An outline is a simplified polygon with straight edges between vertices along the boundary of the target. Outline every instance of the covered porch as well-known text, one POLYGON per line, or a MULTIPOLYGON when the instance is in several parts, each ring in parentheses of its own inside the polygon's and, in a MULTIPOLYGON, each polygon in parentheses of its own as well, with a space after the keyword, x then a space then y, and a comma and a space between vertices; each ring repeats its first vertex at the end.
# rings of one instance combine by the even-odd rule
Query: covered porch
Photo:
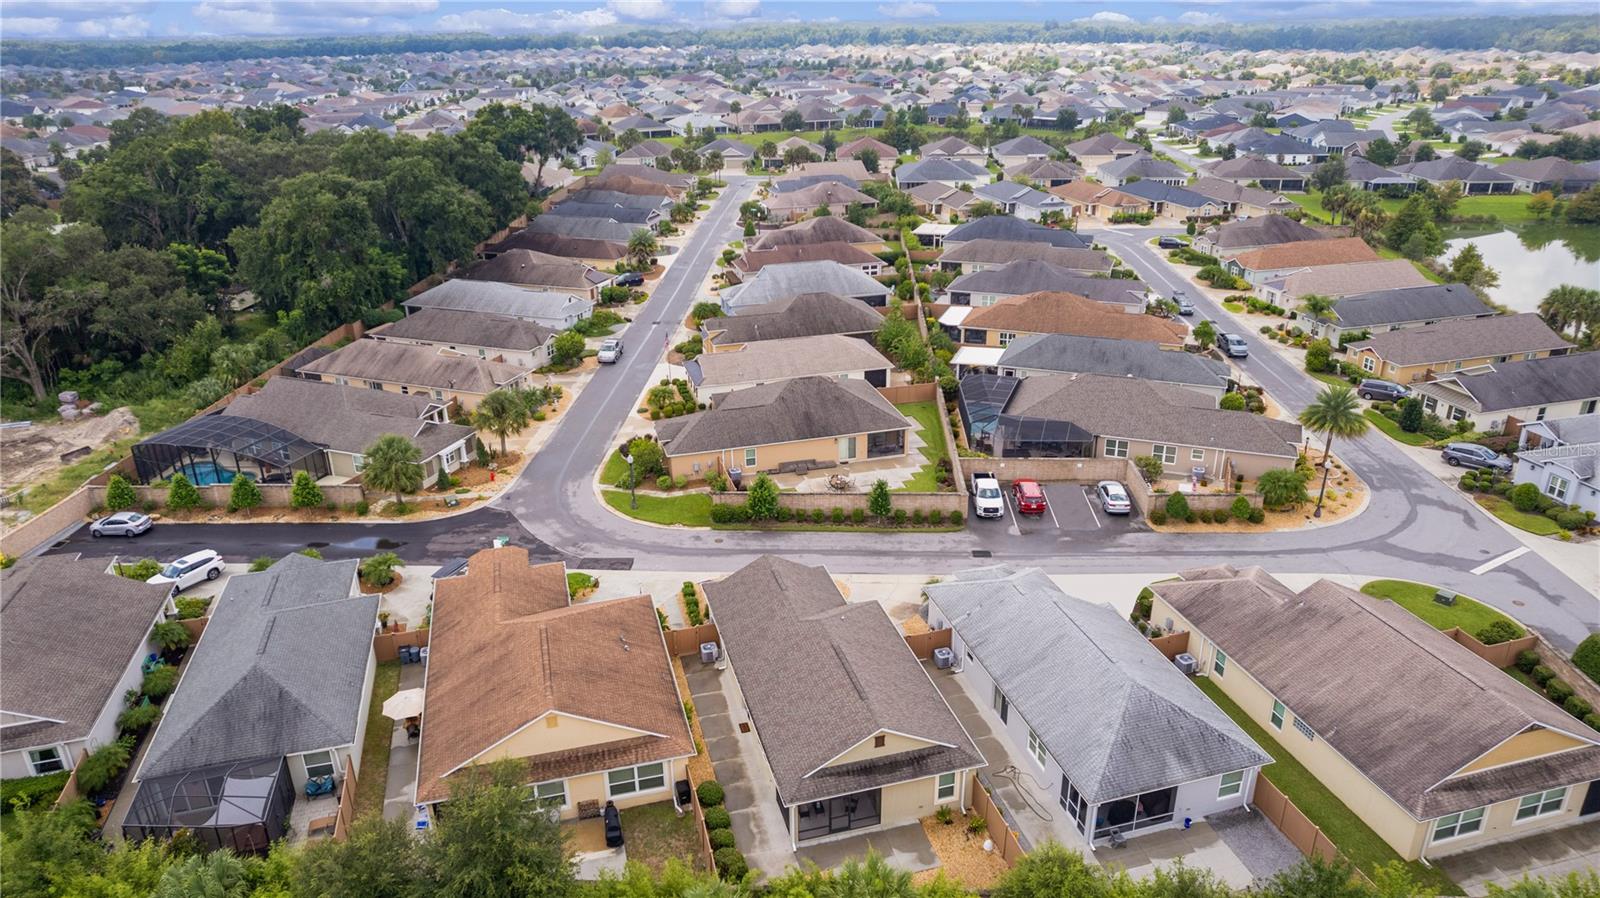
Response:
POLYGON ((802 842, 880 825, 882 820, 882 790, 875 788, 859 792, 786 808, 786 824, 796 835, 797 841, 802 842))

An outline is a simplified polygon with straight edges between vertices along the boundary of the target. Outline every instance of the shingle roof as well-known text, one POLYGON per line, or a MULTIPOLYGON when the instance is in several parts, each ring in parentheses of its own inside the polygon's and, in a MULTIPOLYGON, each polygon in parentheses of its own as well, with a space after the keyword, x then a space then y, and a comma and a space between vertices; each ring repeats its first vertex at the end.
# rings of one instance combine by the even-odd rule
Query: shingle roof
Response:
POLYGON ((1564 349, 1571 345, 1532 312, 1512 315, 1445 321, 1436 324, 1380 333, 1346 347, 1351 351, 1369 348, 1385 361, 1398 365, 1412 365, 1564 349))
MULTIPOLYGON (((1335 307, 1336 319, 1341 328, 1355 329, 1407 322, 1493 314, 1491 310, 1470 287, 1462 284, 1428 284, 1418 286, 1349 294, 1338 300, 1335 307)), ((1380 263, 1359 263, 1366 266, 1380 263)), ((1310 290, 1318 293, 1326 291, 1310 290)))
POLYGON ((855 244, 874 244, 883 242, 881 237, 837 216, 825 216, 791 224, 777 230, 764 233, 750 245, 750 249, 760 251, 774 249, 784 246, 834 242, 843 242, 855 244))
POLYGON ((484 394, 526 376, 528 370, 515 366, 456 355, 443 354, 435 347, 403 344, 361 339, 302 367, 300 373, 331 377, 344 377, 386 383, 413 385, 472 394, 484 394))
POLYGON ((565 258, 524 249, 510 249, 491 258, 475 262, 460 273, 458 277, 470 280, 507 283, 527 287, 543 287, 577 289, 586 289, 609 282, 612 277, 586 264, 565 258))
POLYGON ((1068 596, 1037 568, 1018 570, 1003 565, 959 572, 951 579, 923 587, 926 594, 949 618, 952 629, 1035 733, 1074 785, 1093 804, 1269 764, 1272 759, 1114 609, 1068 596))
POLYGON ((774 193, 763 202, 772 211, 788 212, 796 209, 809 210, 821 205, 836 205, 858 203, 874 208, 877 204, 876 199, 847 185, 833 181, 823 181, 794 191, 774 193))
POLYGON ((987 170, 971 161, 957 159, 933 158, 905 164, 896 168, 895 175, 897 183, 936 181, 943 181, 953 183, 970 182, 987 179, 987 170))
POLYGON ((1455 156, 1447 156, 1438 159, 1394 167, 1394 171, 1432 182, 1439 182, 1451 180, 1466 182, 1512 182, 1511 177, 1487 166, 1455 156))
POLYGON ((776 783, 780 803, 792 805, 983 765, 983 758, 880 605, 874 601, 847 603, 826 570, 767 555, 720 580, 704 583, 708 603, 776 783), (825 767, 843 753, 886 729, 931 744, 927 747, 860 762, 825 767))
MULTIPOLYGON (((1484 413, 1573 400, 1600 397, 1600 360, 1590 352, 1492 365, 1488 372, 1456 372, 1440 379, 1451 381, 1473 398, 1484 413)), ((1461 323, 1471 323, 1481 319, 1472 319, 1461 323)))
POLYGON ((1238 247, 1260 247, 1326 239, 1333 235, 1309 227, 1286 216, 1274 214, 1233 221, 1213 227, 1206 232, 1206 236, 1217 249, 1222 250, 1238 247))
MULTIPOLYGON (((1294 272, 1269 283, 1280 288, 1291 298, 1314 294, 1336 297, 1347 296, 1354 292, 1368 292, 1401 289, 1420 289, 1432 284, 1409 260, 1397 259, 1325 265, 1294 272)), ((1402 320, 1420 320, 1434 316, 1420 315, 1415 318, 1402 320)))
POLYGON ((437 308, 422 308, 395 322, 383 325, 368 332, 369 336, 428 340, 433 342, 525 351, 542 346, 557 331, 546 326, 519 318, 485 313, 437 308))
POLYGON ((608 260, 620 259, 627 255, 627 243, 608 240, 571 237, 553 233, 536 233, 524 230, 512 234, 502 241, 488 248, 489 252, 505 253, 519 248, 564 258, 608 260))
POLYGON ((958 137, 950 136, 935 140, 920 147, 919 154, 923 156, 935 155, 982 154, 981 149, 958 137))
POLYGON ((669 457, 772 444, 905 429, 912 424, 872 386, 861 380, 838 380, 826 377, 806 376, 733 391, 721 398, 713 409, 657 422, 655 431, 669 457))
POLYGON ((1066 334, 1034 334, 1011 341, 1000 357, 998 367, 1007 368, 1134 377, 1143 380, 1192 385, 1210 388, 1224 388, 1232 376, 1226 363, 1191 353, 1164 349, 1150 342, 1088 337, 1066 334))
POLYGON ((1590 184, 1600 178, 1595 172, 1560 157, 1551 156, 1532 160, 1512 160, 1500 164, 1497 169, 1500 173, 1511 176, 1541 182, 1552 182, 1557 181, 1568 182, 1568 190, 1574 184, 1590 184))
POLYGON ((1063 248, 1087 249, 1091 244, 1074 231, 1063 228, 1052 228, 1033 222, 1007 215, 985 216, 959 224, 944 237, 945 245, 960 244, 983 239, 1041 243, 1063 248))
POLYGON ((1049 262, 1064 268, 1086 271, 1108 271, 1113 267, 1108 254, 1097 250, 1052 245, 1048 243, 982 238, 965 241, 956 247, 948 248, 940 255, 940 263, 1012 263, 1024 260, 1037 260, 1049 262))
POLYGON ((1120 308, 1066 292, 1042 291, 1002 299, 993 305, 975 309, 963 322, 963 327, 1030 333, 1061 333, 1104 338, 1139 340, 1181 346, 1187 339, 1187 330, 1181 325, 1153 316, 1129 313, 1120 308))
POLYGON ((530 566, 527 549, 510 546, 479 551, 470 558, 466 574, 436 581, 418 769, 418 801, 429 803, 449 798, 449 773, 551 711, 637 730, 637 737, 581 747, 551 750, 525 758, 529 781, 542 781, 691 755, 694 747, 651 599, 647 595, 571 606, 563 563, 530 566))
POLYGON ((1269 246, 1240 253, 1232 259, 1246 270, 1260 271, 1378 260, 1378 255, 1362 239, 1354 237, 1338 237, 1324 240, 1306 240, 1269 246))
POLYGON ((404 305, 409 310, 432 308, 493 314, 544 322, 564 323, 569 316, 585 313, 593 306, 588 299, 561 292, 532 290, 512 285, 489 281, 456 280, 447 281, 405 300, 404 305))
POLYGON ((280 427, 329 450, 360 454, 384 434, 399 434, 414 442, 425 459, 474 434, 473 427, 422 420, 427 410, 436 404, 430 398, 287 377, 273 377, 256 393, 239 396, 221 411, 222 415, 241 416, 280 427))
POLYGON ((733 264, 740 272, 751 273, 758 272, 767 265, 811 261, 831 261, 855 267, 870 266, 883 266, 880 258, 852 244, 843 242, 827 242, 810 244, 791 244, 768 250, 751 250, 736 259, 733 264))
POLYGON ((522 230, 530 234, 549 233, 571 238, 603 240, 625 244, 634 233, 645 228, 642 223, 630 223, 611 218, 555 215, 539 215, 522 230))
POLYGON ((720 294, 724 308, 739 309, 761 305, 804 293, 823 292, 852 297, 886 297, 890 289, 856 268, 831 261, 807 261, 767 265, 745 283, 726 288, 720 294))
POLYGON ((1206 170, 1214 177, 1225 179, 1239 179, 1261 181, 1272 181, 1287 180, 1304 181, 1307 175, 1258 156, 1245 155, 1229 160, 1223 160, 1210 164, 1206 170))
POLYGON ((1158 159, 1143 152, 1136 154, 1107 162, 1100 165, 1098 169, 1101 175, 1124 179, 1137 176, 1142 179, 1177 179, 1187 181, 1188 175, 1174 163, 1158 159))
POLYGON ((949 283, 948 292, 1017 295, 1052 290, 1082 295, 1100 302, 1142 307, 1147 286, 1141 281, 1116 278, 1097 278, 1076 273, 1044 261, 1024 260, 960 275, 949 283))
POLYGON ((1534 726, 1558 730, 1592 742, 1596 736, 1567 714, 1400 607, 1323 579, 1296 594, 1260 569, 1222 567, 1182 573, 1182 581, 1155 583, 1150 588, 1302 720, 1369 779, 1420 821, 1553 787, 1600 778, 1600 745, 1566 752, 1544 761, 1503 766, 1451 779, 1456 772, 1506 740, 1534 726))
POLYGON ((1065 149, 1075 157, 1087 155, 1111 155, 1115 153, 1133 153, 1143 149, 1137 144, 1132 143, 1114 134, 1108 132, 1069 144, 1065 149))
POLYGON ((892 369, 893 364, 865 340, 842 335, 830 334, 761 342, 760 347, 707 353, 685 363, 695 383, 702 388, 759 381, 772 382, 810 375, 833 375, 849 372, 892 369))
POLYGON ((357 722, 362 712, 379 597, 355 595, 357 560, 323 562, 293 552, 262 572, 233 575, 220 598, 199 642, 186 662, 178 689, 168 702, 137 777, 144 779, 224 763, 290 754, 361 743, 357 722))
POLYGON ((1156 181, 1142 181, 1124 185, 1119 189, 1124 193, 1154 202, 1162 202, 1183 208, 1196 209, 1217 201, 1209 197, 1190 190, 1156 181))
POLYGON ((1008 178, 1017 179, 1021 178, 1039 182, 1064 179, 1073 180, 1082 177, 1082 168, 1075 164, 1052 159, 1035 159, 1013 165, 1004 171, 1008 178))
POLYGON ((992 151, 996 156, 1017 155, 1036 155, 1040 154, 1049 155, 1055 152, 1053 147, 1036 137, 1029 135, 1022 136, 1001 142, 992 147, 992 151))
POLYGON ((860 300, 827 293, 806 293, 744 309, 737 315, 702 321, 702 328, 709 333, 721 332, 715 342, 724 344, 756 342, 824 334, 871 334, 882 325, 883 317, 860 300))
POLYGON ((150 584, 108 573, 105 559, 81 560, 75 556, 45 556, 23 559, 5 573, 3 598, 0 602, 0 656, 4 657, 5 671, 0 680, 0 711, 47 719, 37 723, 9 725, 0 729, 0 747, 6 751, 85 738, 108 703, 122 702, 113 691, 136 655, 142 654, 150 630, 171 589, 167 584, 150 584))

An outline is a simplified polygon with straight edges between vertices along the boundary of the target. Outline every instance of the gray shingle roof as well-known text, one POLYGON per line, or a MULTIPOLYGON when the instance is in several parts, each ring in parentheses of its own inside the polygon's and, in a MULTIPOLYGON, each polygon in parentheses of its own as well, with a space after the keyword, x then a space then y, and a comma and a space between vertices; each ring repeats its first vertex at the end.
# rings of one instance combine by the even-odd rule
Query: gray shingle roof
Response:
POLYGON ((1097 250, 1055 246, 1040 242, 1026 242, 985 238, 967 241, 940 254, 940 263, 979 263, 994 264, 1015 262, 1029 259, 1047 261, 1065 268, 1083 271, 1108 271, 1113 267, 1110 258, 1104 253, 1097 250))
POLYGON ((761 381, 771 382, 811 375, 835 375, 840 373, 892 369, 894 364, 866 341, 854 337, 832 334, 762 342, 758 347, 748 347, 740 350, 705 353, 685 363, 694 381, 701 388, 761 381))
POLYGON ((1042 154, 1049 155, 1054 153, 1054 148, 1038 138, 1030 135, 1024 135, 1019 137, 1004 141, 991 147, 993 152, 996 156, 1014 155, 1033 155, 1042 154))
POLYGON ((529 370, 511 365, 444 353, 435 347, 361 339, 301 368, 302 374, 316 374, 321 379, 343 377, 382 383, 420 386, 469 394, 484 394, 525 377, 529 370))
POLYGON ((327 449, 360 454, 385 434, 398 434, 413 441, 426 459, 475 433, 473 427, 422 420, 429 407, 437 405, 430 397, 353 387, 289 377, 273 377, 256 393, 240 396, 222 410, 223 415, 240 416, 277 426, 327 449))
POLYGON ((1284 215, 1268 215, 1224 223, 1207 231, 1206 236, 1217 249, 1224 250, 1232 248, 1274 245, 1309 240, 1324 239, 1330 235, 1302 224, 1284 215))
POLYGON ((950 282, 946 290, 952 293, 973 293, 1015 295, 1044 291, 1058 291, 1076 293, 1098 301, 1142 306, 1147 288, 1143 282, 1135 280, 1089 277, 1041 260, 1027 259, 960 275, 950 282))
POLYGON ((1087 249, 1090 244, 1075 232, 1064 228, 1051 228, 1006 214, 981 217, 958 225, 944 237, 945 245, 958 244, 981 239, 991 239, 1018 242, 1039 242, 1058 247, 1087 249))
POLYGON ((722 579, 704 584, 709 606, 776 782, 780 803, 791 805, 983 765, 983 758, 877 601, 847 603, 826 570, 767 555, 722 579), (929 747, 861 762, 829 767, 823 765, 885 729, 933 744, 929 747))
POLYGON ((724 308, 735 310, 762 305, 805 293, 821 292, 856 298, 887 297, 889 288, 856 268, 828 260, 765 265, 757 274, 743 284, 725 288, 720 295, 724 308))
POLYGON ((435 308, 504 315, 549 324, 560 324, 573 314, 584 315, 593 307, 589 300, 565 293, 533 290, 491 281, 474 281, 457 279, 447 281, 406 300, 404 304, 408 310, 435 308))
POLYGON ((1467 373, 1458 371, 1439 380, 1452 382, 1476 400, 1481 412, 1492 412, 1580 399, 1600 397, 1600 357, 1592 353, 1576 353, 1568 355, 1493 365, 1489 371, 1467 373))
POLYGON ((369 336, 427 340, 432 342, 524 351, 542 346, 557 331, 538 323, 508 316, 438 308, 421 308, 398 321, 383 325, 369 332, 369 336))
POLYGON ((923 587, 929 598, 949 617, 952 628, 1088 801, 1098 803, 1268 764, 1272 759, 1114 609, 1068 596, 1037 568, 1018 570, 1004 565, 956 573, 955 578, 923 587))
POLYGON ((1100 174, 1121 179, 1137 176, 1142 179, 1177 179, 1186 181, 1188 176, 1183 170, 1173 163, 1158 159, 1142 152, 1137 154, 1108 162, 1099 166, 1100 174))
POLYGON ((813 218, 762 234, 749 248, 760 251, 773 249, 783 246, 831 242, 864 243, 882 243, 882 238, 837 216, 828 216, 820 218, 813 218))
POLYGON ((1225 363, 1193 353, 1162 349, 1158 345, 1144 341, 1111 339, 1062 334, 1038 334, 1021 337, 1010 342, 996 364, 1001 368, 1008 368, 1133 377, 1143 380, 1217 388, 1225 387, 1230 378, 1230 369, 1225 363))
POLYGON ((668 455, 673 456, 867 433, 906 429, 912 424, 866 381, 807 376, 730 392, 713 409, 658 422, 655 429, 668 455))
POLYGON ((1592 484, 1595 480, 1596 470, 1600 468, 1600 441, 1537 449, 1523 450, 1518 453, 1518 460, 1542 464, 1547 463, 1556 463, 1573 471, 1581 479, 1592 484))
POLYGON ((1124 185, 1118 189, 1125 193, 1155 202, 1161 202, 1184 208, 1196 209, 1217 201, 1209 197, 1190 190, 1156 181, 1142 181, 1124 185))
POLYGON ((1571 345, 1551 329, 1534 313, 1521 313, 1512 315, 1444 321, 1431 325, 1381 333, 1348 346, 1351 351, 1370 347, 1380 358, 1397 365, 1412 365, 1564 349, 1571 345))
POLYGON ((1492 312, 1469 286, 1461 284, 1432 284, 1423 286, 1346 295, 1337 301, 1335 309, 1338 323, 1342 328, 1361 328, 1415 321, 1485 315, 1492 312))
POLYGON ((901 184, 920 182, 939 181, 953 183, 972 182, 987 178, 987 171, 981 166, 966 160, 934 158, 919 161, 899 166, 895 171, 896 182, 901 184))
POLYGON ((587 289, 610 282, 611 276, 581 262, 524 249, 511 249, 492 258, 475 262, 460 273, 459 277, 470 280, 508 283, 528 287, 549 287, 579 289, 587 289))
POLYGON ((1304 181, 1307 175, 1258 156, 1245 155, 1229 160, 1223 160, 1210 164, 1207 169, 1208 173, 1216 178, 1267 181, 1289 180, 1304 181))
POLYGON ((261 573, 235 575, 226 587, 199 643, 186 663, 179 687, 169 701, 137 776, 142 779, 229 762, 279 756, 358 743, 363 736, 357 730, 379 600, 377 596, 352 596, 358 561, 325 562, 292 553, 261 573))
POLYGON ((613 242, 626 243, 636 231, 644 229, 642 224, 628 223, 609 218, 551 215, 539 215, 523 230, 529 233, 551 233, 559 236, 586 239, 599 239, 613 242))
POLYGON ((137 653, 142 653, 149 631, 169 595, 168 585, 149 584, 108 573, 105 559, 80 560, 75 556, 46 556, 21 560, 4 575, 4 592, 0 607, 0 654, 4 659, 4 676, 0 678, 0 711, 48 719, 37 723, 9 725, 0 730, 0 747, 6 751, 85 738, 109 702, 121 703, 121 696, 111 694, 137 653))
POLYGON ((799 295, 743 309, 738 315, 712 319, 702 322, 703 330, 709 333, 722 332, 715 341, 720 344, 746 343, 824 334, 872 334, 882 325, 883 317, 860 300, 829 293, 804 293, 799 295))
POLYGON ((1457 156, 1448 156, 1439 159, 1408 164, 1395 167, 1394 171, 1432 182, 1440 182, 1451 180, 1465 182, 1501 182, 1510 183, 1513 179, 1509 176, 1485 165, 1467 160, 1457 156))

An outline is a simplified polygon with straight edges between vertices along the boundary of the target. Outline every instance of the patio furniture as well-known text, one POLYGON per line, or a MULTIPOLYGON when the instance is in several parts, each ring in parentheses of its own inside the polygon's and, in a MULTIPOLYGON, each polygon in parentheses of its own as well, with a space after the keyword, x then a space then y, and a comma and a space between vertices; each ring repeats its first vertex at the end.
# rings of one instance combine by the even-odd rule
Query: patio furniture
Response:
POLYGON ((305 794, 308 799, 333 793, 335 788, 335 782, 332 774, 308 778, 305 787, 305 794))

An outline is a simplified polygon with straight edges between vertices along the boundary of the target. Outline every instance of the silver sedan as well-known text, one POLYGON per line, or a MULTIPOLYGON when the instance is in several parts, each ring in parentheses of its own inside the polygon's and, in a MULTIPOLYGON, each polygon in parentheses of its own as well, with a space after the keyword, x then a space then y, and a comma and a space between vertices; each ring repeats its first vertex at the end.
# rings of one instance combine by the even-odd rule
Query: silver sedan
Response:
POLYGON ((151 518, 141 513, 124 511, 112 514, 95 521, 90 526, 91 537, 118 536, 131 538, 144 533, 152 527, 153 523, 151 518))

